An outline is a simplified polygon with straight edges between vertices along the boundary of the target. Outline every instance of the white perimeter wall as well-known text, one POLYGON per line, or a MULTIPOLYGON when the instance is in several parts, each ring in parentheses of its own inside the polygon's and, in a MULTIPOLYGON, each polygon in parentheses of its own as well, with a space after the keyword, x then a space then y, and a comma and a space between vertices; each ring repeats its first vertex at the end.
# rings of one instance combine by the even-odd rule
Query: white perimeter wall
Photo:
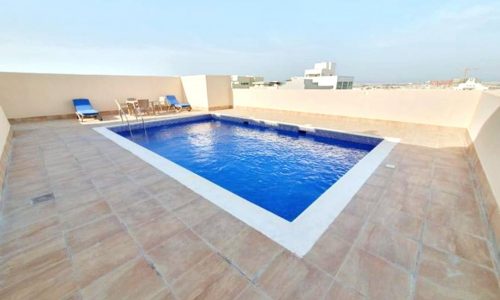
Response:
POLYGON ((298 112, 325 114, 363 118, 426 124, 464 128, 468 129, 480 160, 496 199, 500 199, 500 91, 489 91, 485 92, 473 91, 440 90, 312 90, 263 89, 233 89, 233 106, 238 107, 246 107, 264 109, 271 109, 298 112))
POLYGON ((0 104, 3 108, 8 118, 18 118, 70 114, 75 113, 71 100, 75 98, 89 98, 95 108, 101 111, 117 110, 113 99, 124 100, 131 97, 136 98, 145 98, 156 101, 161 95, 172 94, 177 96, 180 101, 185 101, 180 77, 132 76, 82 75, 43 74, 23 73, 0 73, 0 104))
POLYGON ((190 76, 182 76, 181 80, 187 102, 195 109, 208 110, 209 107, 208 104, 207 83, 205 75, 194 75, 190 76))
POLYGON ((481 97, 469 128, 469 133, 473 142, 481 164, 490 184, 493 193, 498 202, 500 199, 500 114, 500 91, 495 92, 485 92, 481 97))
MULTIPOLYGON (((0 158, 2 154, 4 150, 4 149, 10 129, 10 124, 5 115, 2 107, 0 105, 0 158)), ((1 191, 1 184, 0 186, 0 193, 1 191)))
POLYGON ((232 107, 233 103, 233 97, 231 85, 231 76, 209 75, 207 77, 207 93, 209 101, 210 108, 225 108, 232 107))
POLYGON ((208 110, 218 108, 227 108, 232 106, 232 100, 231 77, 223 75, 194 75, 190 76, 182 76, 181 79, 186 99, 194 109, 208 110))
POLYGON ((233 89, 233 106, 238 107, 244 107, 272 109, 299 112, 325 114, 363 118, 386 120, 466 128, 468 128, 482 92, 474 91, 434 90, 297 90, 275 89, 233 89))

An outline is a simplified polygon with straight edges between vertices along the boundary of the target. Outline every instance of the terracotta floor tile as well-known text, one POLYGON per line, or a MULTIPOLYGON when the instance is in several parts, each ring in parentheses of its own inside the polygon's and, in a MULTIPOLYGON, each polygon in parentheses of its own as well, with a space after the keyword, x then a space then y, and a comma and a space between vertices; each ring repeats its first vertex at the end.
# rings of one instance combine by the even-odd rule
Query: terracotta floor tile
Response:
POLYGON ((156 196, 157 199, 165 205, 168 209, 174 210, 180 207, 185 205, 194 200, 200 198, 200 196, 191 190, 179 183, 178 185, 174 187, 169 189, 162 193, 156 196))
POLYGON ((5 288, 0 288, 0 299, 65 299, 77 290, 77 285, 74 279, 70 262, 66 259, 52 265, 40 273, 33 274, 28 278, 18 283, 5 288))
MULTIPOLYGON (((62 181, 62 182, 52 185, 52 188, 56 196, 67 195, 72 195, 80 193, 83 193, 91 191, 96 191, 96 189, 92 182, 88 179, 75 178, 75 179, 62 181)), ((66 174, 63 176, 67 176, 66 174)))
POLYGON ((357 245, 372 254, 377 255, 386 259, 389 261, 399 265, 411 272, 415 270, 418 247, 418 243, 399 234, 389 230, 380 225, 372 223, 368 223, 363 229, 357 242, 357 245))
MULTIPOLYGON (((451 181, 458 182, 456 183, 471 184, 472 182, 467 164, 465 169, 457 168, 457 161, 447 165, 451 167, 446 167, 441 163, 443 159, 439 159, 436 163, 434 170, 433 178, 440 180, 451 181)), ((465 160, 465 157, 462 157, 461 160, 465 160)))
POLYGON ((352 245, 352 244, 341 239, 337 236, 329 229, 323 234, 313 247, 306 255, 304 259, 333 276, 336 274, 345 258, 352 245))
MULTIPOLYGON (((32 203, 30 199, 25 197, 22 197, 18 199, 11 198, 13 197, 4 196, 3 201, 3 206, 2 213, 3 215, 7 215, 15 213, 21 211, 32 205, 32 203)), ((1 176, 0 179, 0 183, 2 183, 1 180, 1 176)))
POLYGON ((78 281, 82 289, 98 278, 104 275, 121 265, 139 255, 139 251, 137 247, 130 236, 124 232, 120 232, 78 253, 73 255, 73 260, 78 281))
POLYGON ((58 217, 52 217, 27 226, 3 235, 0 242, 0 256, 5 256, 13 252, 55 236, 62 236, 60 221, 58 217))
POLYGON ((148 250, 158 245, 166 240, 172 236, 183 230, 188 228, 172 214, 166 213, 154 219, 141 225, 135 226, 130 228, 131 231, 136 240, 140 243, 144 250, 148 250))
POLYGON ((445 253, 428 247, 424 247, 420 265, 419 276, 420 278, 417 284, 416 294, 418 299, 424 299, 436 296, 436 297, 445 296, 455 299, 500 299, 500 291, 495 274, 490 270, 475 265, 450 254, 445 253))
POLYGON ((479 200, 483 201, 493 230, 500 236, 500 218, 495 218, 496 203, 487 190, 482 192, 486 200, 476 198, 471 179, 475 171, 479 185, 484 183, 480 169, 469 167, 470 154, 466 130, 423 125, 306 114, 293 114, 273 111, 232 109, 225 113, 303 124, 382 136, 394 136, 402 139, 326 232, 332 236, 321 238, 303 260, 284 251, 266 264, 268 244, 259 245, 259 240, 243 236, 250 228, 187 188, 94 131, 91 126, 82 126, 73 120, 13 124, 14 131, 13 150, 9 159, 0 222, 0 261, 0 280, 8 275, 7 284, 0 282, 0 298, 45 299, 125 298, 115 293, 124 293, 132 298, 159 299, 210 298, 271 299, 264 289, 274 298, 349 299, 406 299, 414 287, 416 299, 499 299, 498 284, 485 243, 486 232, 481 219, 479 200), (404 269, 415 264, 414 243, 422 238, 424 220, 427 231, 423 241, 442 250, 425 246, 415 283, 404 269), (156 272, 140 257, 137 242, 150 252, 157 250, 158 265, 148 253, 156 272), (61 261, 56 246, 47 246, 50 240, 66 238, 68 247, 61 261), (51 192, 55 192, 55 201, 33 205, 30 198, 51 192), (168 283, 173 289, 155 283, 163 272, 172 272, 176 279, 168 283), (186 229, 190 227, 192 237, 181 237, 175 242, 167 243, 186 229), (90 283, 81 294, 75 283, 80 278, 90 283), (137 210, 127 210, 143 201, 153 205, 137 210), (247 273, 254 275, 257 286, 248 281, 247 273), (385 168, 388 163, 395 165, 395 169, 385 168), (225 256, 233 251, 234 259, 225 256), (123 219, 112 216, 120 212, 123 219), (75 260, 75 264, 68 260, 69 255, 75 260), (348 247, 357 238, 355 246, 348 247))
POLYGON ((324 297, 333 279, 325 273, 295 256, 288 251, 284 251, 273 261, 257 281, 257 285, 268 295, 274 299, 320 299, 324 297))
POLYGON ((356 291, 352 289, 347 288, 343 286, 337 282, 334 282, 332 286, 328 292, 326 297, 325 298, 325 299, 329 299, 350 300, 362 300, 367 298, 363 296, 363 295, 356 291))
POLYGON ((150 183, 148 183, 144 184, 144 189, 148 191, 150 194, 155 195, 159 195, 171 190, 176 189, 179 184, 178 182, 174 180, 163 174, 160 175, 162 176, 158 176, 156 180, 150 183))
POLYGON ((441 226, 428 223, 424 233, 423 240, 424 244, 456 255, 466 259, 483 265, 492 268, 492 263, 486 241, 475 237, 465 233, 459 232, 455 230, 441 226))
POLYGON ((482 222, 478 204, 474 198, 463 197, 454 195, 447 193, 433 192, 433 198, 429 206, 427 217, 430 221, 436 224, 447 226, 456 230, 467 232, 474 235, 484 237, 486 236, 486 231, 482 222))
POLYGON ((122 180, 104 188, 98 188, 99 191, 106 197, 108 197, 112 195, 117 194, 125 195, 141 187, 138 185, 132 180, 128 178, 123 178, 122 180))
POLYGON ((363 198, 372 202, 377 202, 382 194, 383 190, 383 188, 381 187, 365 184, 360 189, 356 194, 355 197, 359 197, 363 198))
POLYGON ((149 198, 149 194, 141 188, 132 184, 128 184, 123 186, 121 184, 119 190, 115 191, 109 191, 107 188, 104 192, 103 190, 104 198, 114 210, 119 211, 126 209, 128 206, 136 204, 149 198))
POLYGON ((173 292, 181 299, 215 299, 219 300, 228 299, 233 299, 242 292, 249 283, 246 278, 234 269, 223 259, 217 255, 213 254, 198 264, 173 284, 173 292))
POLYGON ((426 213, 426 208, 431 198, 431 192, 430 188, 426 188, 417 185, 413 185, 404 185, 403 187, 394 185, 387 189, 382 196, 383 202, 382 200, 381 206, 388 207, 395 209, 408 214, 414 217, 420 218, 424 218, 426 213))
POLYGON ((37 196, 45 194, 50 192, 50 185, 46 178, 45 178, 39 182, 30 182, 30 184, 27 184, 20 182, 18 186, 17 186, 11 190, 7 190, 6 193, 7 197, 12 198, 17 200, 24 199, 30 199, 37 196))
POLYGON ((96 280, 91 284, 80 291, 83 299, 115 299, 120 300, 128 299, 132 300, 139 299, 150 299, 156 295, 164 289, 164 284, 161 279, 143 258, 138 258, 123 265, 96 280))
POLYGON ((240 300, 256 300, 271 299, 266 295, 265 295, 263 291, 251 284, 249 284, 245 290, 235 299, 240 300))
POLYGON ((338 216, 330 226, 328 230, 330 230, 337 235, 346 241, 353 243, 357 237, 364 223, 366 218, 362 218, 344 211, 338 216))
POLYGON ((425 187, 430 187, 432 178, 431 173, 431 169, 427 166, 423 165, 416 167, 412 167, 410 170, 406 169, 406 170, 399 164, 393 174, 392 180, 412 185, 417 185, 425 187))
POLYGON ((148 253, 154 262, 157 269, 169 282, 173 282, 192 267, 198 263, 203 259, 212 253, 211 249, 199 238, 189 230, 185 230, 173 236, 166 241, 150 251, 148 253))
POLYGON ((23 280, 33 275, 41 273, 50 266, 67 258, 64 241, 62 237, 58 237, 41 242, 23 250, 1 258, 0 263, 0 288, 8 286, 23 280))
POLYGON ((110 217, 100 220, 94 222, 86 225, 82 227, 69 231, 66 235, 67 240, 70 248, 74 254, 79 252, 122 231, 124 231, 124 229, 118 220, 115 216, 110 216, 110 217))
POLYGON ((247 227, 246 225, 234 217, 224 211, 221 211, 213 215, 204 221, 195 226, 193 230, 204 239, 216 248, 221 249, 225 244, 229 242, 245 228, 247 227))
POLYGON ((347 206, 344 208, 343 212, 344 212, 357 216, 361 218, 365 218, 372 212, 375 207, 375 203, 359 196, 354 196, 349 202, 347 206))
MULTIPOLYGON (((93 183, 97 188, 102 189, 106 189, 107 187, 114 186, 120 183, 128 180, 128 178, 124 175, 120 173, 115 171, 116 172, 110 172, 102 173, 97 175, 93 175, 91 179, 93 183)), ((106 166, 101 165, 100 168, 105 168, 106 166)))
POLYGON ((431 203, 429 206, 428 220, 435 224, 452 228, 460 231, 469 233, 473 235, 482 237, 486 237, 486 230, 480 216, 479 211, 476 216, 472 216, 470 211, 466 211, 454 209, 446 205, 442 204, 431 203))
POLYGON ((378 175, 374 174, 370 176, 366 182, 366 184, 372 185, 378 187, 385 187, 388 178, 378 175))
POLYGON ((421 233, 423 226, 423 219, 417 218, 412 216, 397 209, 392 208, 384 206, 380 206, 374 213, 371 217, 370 221, 380 224, 390 229, 398 232, 406 236, 415 240, 420 239, 421 233))
POLYGON ((61 214, 61 219, 63 226, 66 230, 88 223, 94 220, 99 219, 111 213, 111 209, 105 201, 98 201, 85 205, 83 205, 79 208, 69 211, 65 214, 61 214))
POLYGON ((221 254, 235 265, 248 277, 252 279, 266 266, 268 265, 273 258, 283 250, 281 246, 257 231, 251 228, 246 228, 221 250, 221 254))
POLYGON ((432 202, 436 204, 441 204, 447 206, 452 209, 460 210, 469 212, 474 215, 479 213, 479 208, 475 198, 475 196, 463 195, 457 195, 450 193, 433 190, 432 193, 432 202))
POLYGON ((362 250, 353 249, 348 256, 336 278, 344 285, 352 288, 371 299, 406 299, 410 293, 410 274, 392 265, 381 259, 362 250))
POLYGON ((35 205, 31 205, 20 210, 14 213, 7 216, 3 216, 0 220, 0 232, 5 233, 16 230, 20 229, 27 226, 41 221, 57 215, 57 211, 56 206, 53 200, 48 201, 40 203, 35 205))
POLYGON ((381 164, 374 172, 373 174, 376 175, 380 176, 385 177, 390 181, 390 177, 392 177, 393 172, 394 174, 394 169, 389 168, 385 167, 385 164, 381 164))
POLYGON ((200 198, 192 201, 185 205, 178 208, 174 210, 174 214, 189 226, 193 227, 207 219, 221 210, 213 204, 207 200, 200 198))
POLYGON ((433 179, 432 182, 431 186, 434 191, 440 191, 453 194, 458 196, 462 196, 466 195, 468 197, 473 197, 474 193, 472 187, 473 186, 466 185, 465 184, 447 180, 437 179, 433 179))
POLYGON ((55 203, 57 210, 59 214, 64 214, 70 210, 79 209, 83 206, 90 203, 102 200, 101 196, 94 190, 93 190, 71 195, 56 195, 56 199, 55 203))
MULTIPOLYGON (((391 198, 391 195, 405 195, 409 197, 422 198, 423 202, 425 199, 430 200, 431 187, 414 184, 401 180, 394 176, 393 176, 391 181, 383 192, 382 197, 387 198, 391 198)), ((424 167, 428 169, 428 166, 424 167)))
POLYGON ((138 168, 132 169, 129 168, 125 173, 127 173, 132 179, 140 184, 145 186, 147 184, 155 183, 160 180, 165 175, 155 168, 147 164, 142 163, 138 168))
POLYGON ((449 300, 459 300, 482 299, 497 299, 493 298, 479 294, 475 295, 464 293, 460 290, 450 289, 445 288, 435 284, 423 278, 417 278, 415 300, 432 300, 436 299, 449 300))
POLYGON ((124 210, 118 212, 118 215, 128 226, 133 227, 144 223, 150 221, 167 212, 163 207, 158 201, 154 199, 150 199, 128 207, 124 210))
POLYGON ((77 162, 64 162, 51 165, 46 165, 46 171, 49 179, 53 187, 55 192, 60 193, 67 193, 70 191, 77 191, 92 187, 92 184, 88 176, 85 176, 84 170, 79 166, 77 162), (68 188, 70 189, 65 189, 64 184, 68 182, 68 188), (78 183, 82 183, 80 187, 78 187, 78 183))
POLYGON ((150 299, 151 300, 176 300, 175 296, 173 295, 171 291, 166 288, 162 290, 157 294, 150 299))

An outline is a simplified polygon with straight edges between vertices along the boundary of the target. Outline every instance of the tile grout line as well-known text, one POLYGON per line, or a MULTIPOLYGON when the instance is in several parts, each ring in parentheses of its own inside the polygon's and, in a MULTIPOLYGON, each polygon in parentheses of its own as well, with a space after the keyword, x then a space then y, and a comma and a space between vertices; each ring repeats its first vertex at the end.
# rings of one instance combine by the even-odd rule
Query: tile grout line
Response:
MULTIPOLYGON (((414 270, 411 275, 410 288, 410 292, 409 299, 415 299, 416 297, 417 280, 418 280, 420 268, 420 264, 422 259, 424 245, 423 240, 423 236, 425 231, 427 227, 427 212, 430 206, 432 199, 432 189, 430 186, 427 192, 429 194, 428 197, 427 202, 424 209, 424 215, 422 221, 423 222, 420 230, 419 237, 417 241, 417 253, 414 268, 414 270)), ((434 176, 435 168, 434 157, 432 161, 431 174, 431 180, 434 176)))
MULTIPOLYGON (((175 293, 172 287, 168 282, 164 276, 159 271, 156 266, 153 259, 147 254, 145 250, 132 233, 128 226, 117 213, 115 208, 108 203, 107 200, 104 200, 108 205, 124 228, 138 249, 139 251, 139 256, 144 258, 147 263, 160 278, 163 283, 169 290, 169 291, 175 299, 179 299, 175 293)), ((103 198, 105 197, 102 193, 101 189, 96 186, 92 180, 91 181, 95 188, 98 192, 103 198)), ((117 167, 116 163, 108 158, 105 154, 101 153, 100 148, 99 151, 106 159, 110 160, 113 165, 117 167)), ((152 199, 145 199, 147 200, 140 201, 131 205, 127 206, 128 207, 136 205, 146 201, 151 200, 152 199)), ((151 196, 150 192, 146 190, 144 191, 151 196)), ((128 176, 128 173, 124 176, 131 180, 128 176)), ((106 274, 107 274, 115 270, 118 266, 106 274)), ((140 186, 137 187, 141 188, 140 186)))
MULTIPOLYGON (((479 185, 480 185, 478 176, 476 173, 471 160, 472 159, 469 154, 466 154, 467 159, 473 184, 474 195, 477 200, 479 207, 481 218, 483 224, 486 228, 486 240, 489 253, 493 266, 493 270, 496 276, 499 287, 500 287, 500 262, 497 256, 495 246, 495 235, 493 229, 490 224, 487 211, 485 207, 485 198, 479 185)), ((481 163, 478 156, 477 158, 476 165, 481 163)), ((474 153, 476 153, 475 147, 473 149, 474 153)), ((468 147, 474 147, 472 144, 468 147)))
MULTIPOLYGON (((207 241, 195 231, 192 227, 177 216, 173 210, 165 205, 162 200, 156 198, 168 192, 160 193, 156 195, 152 194, 146 189, 144 189, 152 198, 159 202, 160 206, 167 210, 173 217, 183 224, 186 228, 207 245, 212 252, 220 257, 247 279, 250 282, 252 282, 251 278, 247 277, 241 269, 235 265, 227 258, 223 255, 220 252, 217 248, 207 241)), ((190 268, 184 271, 182 275, 173 282, 174 283, 180 279, 184 275, 197 266, 206 259, 211 256, 211 253, 190 268)), ((156 248, 162 245, 166 240, 148 250, 151 251, 156 248)), ((130 174, 125 174, 126 177, 134 183, 135 179, 130 177, 130 174)), ((173 180, 176 180, 165 174, 161 173, 160 172, 159 176, 164 176, 173 180)), ((180 207, 184 206, 198 199, 194 198, 192 200, 184 204, 180 207)), ((155 168, 147 164, 147 168, 155 170, 155 168)), ((201 196, 202 201, 209 201, 202 197, 201 196)), ((111 162, 116 166, 116 162, 112 161, 111 162)), ((132 205, 126 206, 129 207, 136 205, 135 203, 132 205)), ((173 294, 174 293, 173 289, 169 286, 173 294)), ((231 240, 235 239, 237 235, 231 239, 231 240)), ((166 283, 166 278, 163 278, 165 281, 166 283)))
MULTIPOLYGON (((77 288, 77 294, 80 299, 84 298, 83 297, 81 292, 82 288, 80 285, 78 278, 78 273, 76 267, 74 263, 74 257, 73 252, 69 244, 68 240, 67 235, 70 230, 64 229, 63 224, 61 224, 63 236, 67 251, 69 258, 70 258, 72 270, 73 270, 72 275, 75 281, 77 288)), ((83 224, 72 229, 73 230, 80 228, 82 228, 87 225, 104 219, 110 216, 106 215, 96 220, 92 220, 83 224)), ((72 153, 71 157, 78 163, 79 168, 81 168, 80 163, 73 153, 72 153)), ((52 182, 48 176, 50 184, 52 190, 52 182)), ((101 278, 104 274, 95 279, 92 282, 101 278)), ((66 142, 64 142, 66 148, 68 148, 66 142)), ((96 188, 92 181, 90 181, 92 185, 96 188)), ((82 169, 82 171, 86 171, 82 169)), ((45 159, 44 162, 45 164, 45 159)), ((58 214, 59 216, 59 211, 58 214)))
MULTIPOLYGON (((425 229, 427 225, 427 223, 424 223, 421 229, 421 230, 420 234, 423 239, 423 234, 425 229)), ((419 257, 416 262, 417 262, 417 267, 419 264, 420 257, 419 257)), ((195 231, 190 227, 188 225, 187 229, 188 227, 191 231, 195 231)), ((207 243, 203 238, 202 240, 210 246, 210 243, 207 243)), ((376 203, 379 204, 380 204, 380 200, 376 203)), ((423 244, 423 240, 419 241, 423 244)), ((433 163, 433 168, 435 168, 435 166, 433 163)), ((428 208, 429 203, 428 201, 427 206, 428 208)), ((96 184, 92 181, 92 182, 94 185, 96 184)), ((149 193, 149 191, 146 191, 146 193, 149 193)), ((365 225, 367 224, 363 224, 363 228, 365 225)), ((159 200, 156 198, 155 198, 155 199, 159 200)), ((418 254, 421 255, 421 253, 418 254)), ((379 257, 378 254, 377 257, 379 257)), ((121 220, 120 217, 119 219, 121 220)), ((417 279, 416 277, 415 280, 417 279)), ((170 211, 169 209, 168 211, 170 211)), ((163 206, 163 203, 162 204, 163 206)), ((111 206, 110 207, 111 209, 111 206)), ((354 246, 354 243, 353 244, 354 246)), ((351 249, 350 250, 351 252, 351 249)), ((344 262, 345 264, 345 261, 344 262)), ((340 271, 340 268, 339 269, 340 271)), ((497 275, 498 277, 498 274, 497 275)))
MULTIPOLYGON (((365 228, 370 218, 374 213, 381 203, 381 199, 386 189, 384 186, 384 191, 378 196, 376 201, 374 201, 375 208, 370 211, 367 216, 363 221, 363 225, 361 226, 359 231, 351 245, 343 260, 338 269, 338 270, 333 279, 338 281, 344 285, 351 288, 367 298, 370 295, 366 295, 362 292, 357 290, 355 287, 345 283, 340 280, 338 280, 338 276, 341 272, 349 257, 354 250, 354 248, 359 249, 366 251, 361 247, 357 247, 356 243, 359 241, 362 232, 365 228)), ((376 256, 378 259, 379 257, 377 254, 376 256)), ((369 253, 372 255, 371 253, 367 251, 369 253)))
MULTIPOLYGON (((152 198, 159 202, 162 207, 166 209, 167 212, 180 222, 191 232, 206 244, 213 252, 205 257, 196 264, 191 267, 183 272, 183 274, 172 283, 174 283, 177 281, 190 271, 200 264, 213 254, 217 255, 220 257, 235 269, 242 275, 251 283, 251 279, 246 276, 238 267, 231 263, 231 261, 220 253, 217 249, 197 233, 193 229, 190 225, 186 223, 181 219, 177 217, 174 211, 168 207, 160 200, 157 197, 165 193, 161 193, 156 195, 151 194, 146 188, 144 191, 149 194, 152 198)), ((162 278, 173 295, 177 298, 171 285, 167 282, 165 278, 161 275, 162 278)), ((154 261, 144 252, 145 259, 147 256, 147 261, 154 266, 154 261)), ((150 251, 162 245, 166 240, 148 250, 150 251)), ((134 183, 135 179, 130 177, 130 174, 125 174, 126 177, 134 183)), ((195 198, 183 205, 183 206, 188 204, 196 200, 195 198)), ((135 242, 140 245, 135 239, 131 233, 130 234, 135 242)), ((160 176, 165 176, 170 178, 167 174, 160 174, 160 176)), ((135 203, 126 207, 129 207, 133 206, 140 203, 135 203)), ((110 162, 116 166, 115 160, 110 162)), ((147 165, 148 168, 154 168, 154 167, 147 165)), ((143 202, 152 199, 148 199, 139 202, 143 202)), ((202 197, 203 201, 207 201, 202 197)), ((142 251, 142 247, 139 246, 142 251)), ((153 268, 156 270, 156 267, 153 268)))
MULTIPOLYGON (((172 283, 173 284, 179 280, 197 266, 213 255, 217 255, 218 256, 231 266, 246 279, 251 283, 251 279, 245 275, 243 271, 238 267, 231 262, 227 257, 223 256, 217 248, 207 241, 195 231, 192 227, 177 216, 174 211, 169 208, 161 201, 155 198, 160 204, 163 207, 176 219, 183 224, 186 228, 188 230, 192 233, 198 238, 213 252, 204 257, 198 262, 183 272, 179 277, 175 279, 172 283)), ((166 240, 153 247, 150 251, 160 246, 166 242, 166 240)), ((193 200, 183 205, 183 206, 197 200, 193 198, 193 200)), ((231 241, 235 239, 241 232, 231 239, 231 241)), ((203 198, 202 196, 203 201, 208 201, 203 198)))
MULTIPOLYGON (((72 261, 72 254, 68 245, 65 235, 63 231, 61 231, 60 234, 56 234, 53 236, 51 236, 21 248, 17 249, 8 255, 8 256, 20 254, 23 251, 32 247, 34 247, 46 241, 53 239, 57 239, 61 237, 64 243, 64 250, 66 258, 62 259, 51 264, 41 270, 46 270, 62 261, 67 258, 70 263, 72 272, 71 277, 75 280, 75 284, 77 287, 76 275, 72 261)), ((49 187, 51 191, 53 187, 49 176, 46 168, 46 164, 42 147, 39 144, 36 148, 39 153, 41 158, 40 160, 42 164, 41 166, 49 187)), ((59 222, 59 213, 53 215, 49 215, 42 219, 25 225, 15 230, 23 229, 36 223, 41 222, 53 217, 57 217, 59 222)), ((81 294, 79 292, 79 288, 77 288, 76 292, 79 298, 81 298, 81 294)), ((19 283, 30 278, 29 275, 28 277, 18 282, 19 283)), ((18 238, 17 238, 12 241, 18 241, 18 238)), ((15 283, 8 286, 13 286, 15 283)))

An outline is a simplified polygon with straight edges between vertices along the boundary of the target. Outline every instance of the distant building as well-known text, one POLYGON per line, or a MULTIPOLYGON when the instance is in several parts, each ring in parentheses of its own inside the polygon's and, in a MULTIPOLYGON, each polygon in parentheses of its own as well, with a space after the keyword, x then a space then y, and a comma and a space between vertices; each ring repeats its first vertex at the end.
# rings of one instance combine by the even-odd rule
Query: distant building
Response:
POLYGON ((248 88, 252 87, 256 85, 263 85, 264 83, 264 77, 260 76, 248 76, 232 75, 231 78, 232 84, 232 88, 248 88))
POLYGON ((454 85, 454 81, 451 79, 449 80, 433 80, 429 81, 429 83, 430 87, 435 88, 448 88, 453 86, 454 85))
POLYGON ((259 82, 254 82, 254 85, 250 88, 276 88, 280 86, 281 84, 281 82, 279 81, 261 81, 259 82))
POLYGON ((304 77, 317 77, 330 76, 334 76, 335 74, 335 63, 331 62, 320 62, 322 63, 317 63, 315 64, 313 69, 306 69, 304 73, 304 77))
POLYGON ((476 78, 471 78, 473 77, 469 78, 468 78, 466 82, 462 83, 461 83, 455 88, 458 90, 482 90, 480 91, 486 90, 489 88, 480 83, 478 79, 476 78))
POLYGON ((323 62, 315 64, 313 69, 306 69, 303 77, 292 77, 283 85, 279 88, 290 89, 352 89, 354 77, 350 76, 340 76, 336 75, 335 67, 335 63, 331 62, 323 62))

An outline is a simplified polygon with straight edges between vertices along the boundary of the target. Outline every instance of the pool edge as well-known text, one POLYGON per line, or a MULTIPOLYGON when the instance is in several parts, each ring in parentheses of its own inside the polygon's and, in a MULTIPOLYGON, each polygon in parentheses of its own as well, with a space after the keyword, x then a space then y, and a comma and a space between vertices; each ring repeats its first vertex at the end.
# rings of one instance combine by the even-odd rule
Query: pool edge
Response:
MULTIPOLYGON (((369 153, 359 161, 334 184, 321 195, 291 223, 231 192, 179 165, 133 142, 109 129, 128 125, 113 125, 92 128, 97 132, 167 175, 173 178, 214 204, 265 235, 300 257, 304 257, 330 225, 348 204, 353 197, 366 181, 399 141, 399 139, 380 137, 334 130, 310 126, 308 129, 318 129, 333 132, 382 139, 369 153), (336 205, 330 205, 333 201, 336 205)), ((274 123, 303 127, 297 124, 280 122, 274 123)), ((197 115, 197 117, 216 114, 208 113, 197 115)), ((263 120, 237 117, 236 118, 259 121, 263 120)), ((175 118, 176 119, 192 118, 192 116, 175 118)))

